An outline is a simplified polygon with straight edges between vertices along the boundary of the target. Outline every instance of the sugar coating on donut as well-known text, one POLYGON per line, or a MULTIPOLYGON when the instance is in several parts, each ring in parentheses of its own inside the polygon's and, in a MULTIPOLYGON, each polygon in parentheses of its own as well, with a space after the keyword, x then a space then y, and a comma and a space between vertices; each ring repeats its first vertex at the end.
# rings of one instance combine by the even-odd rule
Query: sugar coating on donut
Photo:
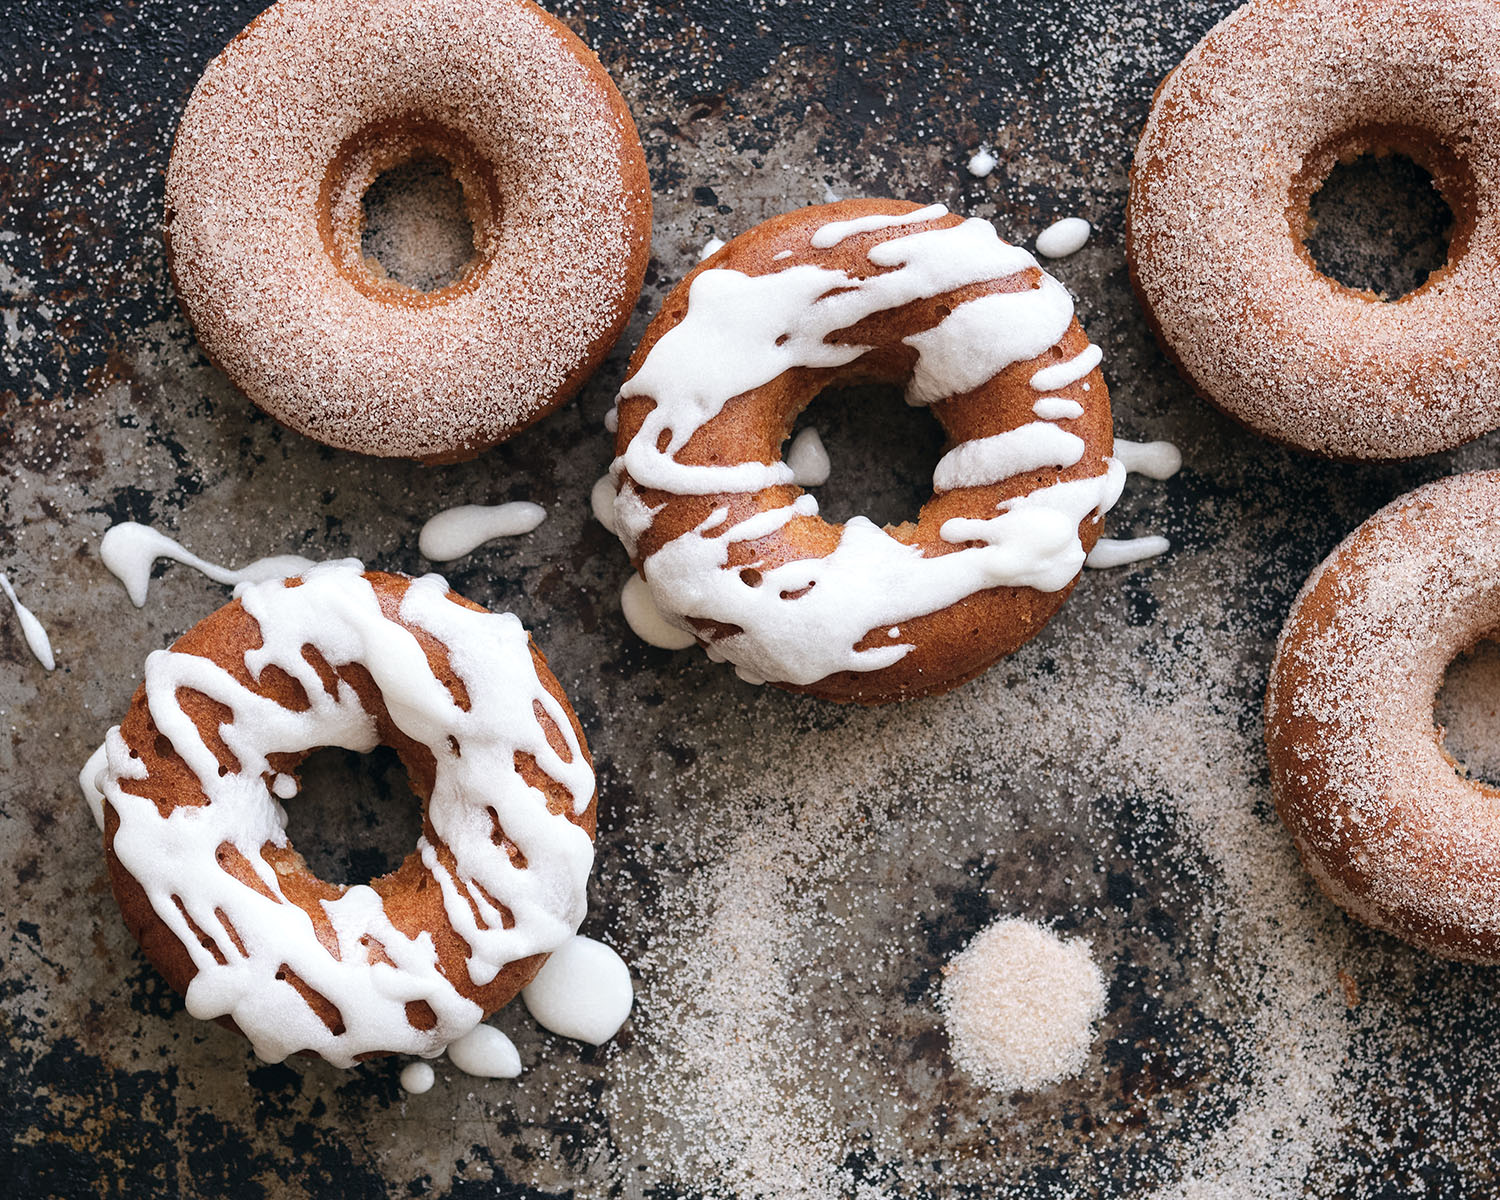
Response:
POLYGON ((231 1017, 263 1060, 309 1050, 342 1067, 373 1051, 432 1056, 474 1028, 486 1013, 453 982, 428 930, 409 935, 394 923, 379 892, 361 883, 320 904, 327 921, 321 930, 286 892, 287 882, 266 858, 267 849, 288 846, 283 816, 271 796, 277 772, 268 756, 297 755, 327 745, 368 752, 378 741, 376 722, 353 687, 332 672, 356 666, 369 673, 397 730, 432 755, 436 771, 416 854, 453 930, 469 948, 462 967, 472 988, 490 984, 507 965, 567 943, 585 912, 591 836, 519 774, 523 757, 564 790, 575 817, 589 809, 595 778, 565 709, 538 677, 527 634, 514 616, 476 610, 453 601, 441 576, 410 581, 393 617, 356 562, 313 566, 298 580, 245 587, 239 601, 259 628, 261 644, 243 650, 243 661, 222 665, 197 653, 158 651, 147 660, 144 694, 153 726, 181 760, 203 798, 162 806, 146 795, 150 771, 116 725, 80 780, 118 820, 109 843, 114 857, 191 959, 194 973, 185 993, 188 1011, 201 1018, 231 1017), (261 679, 269 670, 295 679, 308 703, 300 712, 248 688, 239 678, 261 679), (209 744, 182 697, 206 697, 229 714, 216 730, 222 747, 209 744), (416 631, 445 646, 452 681, 437 677, 416 631), (225 853, 255 875, 253 886, 225 868, 225 853), (319 1014, 308 994, 320 997, 336 1010, 336 1023, 319 1014), (225 769, 221 749, 239 769, 225 769), (429 1018, 415 1023, 413 1005, 429 1018))
MULTIPOLYGON (((382 0, 350 6, 315 0, 279 0, 210 63, 188 103, 173 149, 166 190, 168 240, 174 279, 206 351, 251 399, 288 425, 333 445, 372 454, 440 459, 484 448, 540 415, 577 386, 629 313, 649 241, 650 199, 633 125, 598 62, 541 9, 518 0, 382 0), (424 131, 437 130, 477 156, 498 197, 499 216, 474 230, 479 267, 432 302, 375 299, 340 272, 330 252, 325 182, 336 159, 381 123, 425 153, 424 131)), ((359 217, 335 212, 334 223, 359 217)))
POLYGON ((1081 1072, 1086 1065, 1097 1022, 1106 1009, 1106 985, 1086 940, 1064 940, 1048 928, 1017 918, 999 920, 982 931, 945 968, 939 1004, 945 1016, 954 1063, 981 1085, 999 1091, 1035 1090, 1081 1072))
POLYGON ((1276 440, 1342 458, 1385 458, 1419 455, 1454 446, 1500 424, 1500 139, 1500 10, 1489 0, 1262 0, 1240 8, 1215 27, 1167 78, 1153 106, 1134 162, 1128 216, 1128 248, 1136 289, 1165 346, 1201 393, 1236 418, 1276 440), (1392 304, 1342 286, 1319 273, 1302 247, 1307 199, 1340 155, 1386 148, 1406 153, 1433 171, 1456 215, 1451 262, 1417 291, 1392 304))
MULTIPOLYGON (((736 521, 722 498, 791 484, 795 474, 786 461, 683 463, 676 455, 734 399, 796 370, 845 367, 870 348, 836 336, 860 322, 919 301, 1022 275, 1028 285, 958 299, 938 322, 903 339, 915 356, 905 394, 910 404, 930 405, 978 390, 1009 367, 1051 352, 1074 328, 1072 297, 1023 249, 1003 242, 989 223, 978 218, 931 227, 949 215, 942 205, 830 221, 812 231, 803 259, 764 274, 748 274, 727 265, 700 271, 690 285, 686 313, 654 343, 622 387, 620 401, 648 397, 654 404, 612 465, 618 485, 613 524, 634 560, 660 509, 646 495, 715 496, 719 505, 699 525, 653 549, 640 565, 662 617, 682 630, 713 626, 709 654, 732 663, 748 681, 810 685, 842 671, 873 672, 895 665, 913 650, 913 643, 866 636, 946 608, 985 589, 1008 587, 1057 592, 1069 587, 1085 562, 1079 525, 1108 511, 1119 497, 1126 471, 1117 460, 1100 456, 1083 474, 1014 496, 979 517, 947 520, 940 537, 963 548, 930 556, 860 516, 845 523, 833 551, 750 572, 726 568, 736 545, 765 537, 818 509, 808 494, 736 521), (815 257, 860 234, 888 233, 866 250, 869 272, 858 276, 823 265, 815 257)), ((1082 413, 1082 404, 1070 405, 995 436, 963 440, 937 465, 935 493, 993 485, 1032 471, 1062 471, 1081 464, 1085 440, 1056 423, 1082 413)), ((1028 376, 1039 401, 1051 390, 1073 385, 1097 367, 1101 355, 1089 347, 1061 364, 1028 376)))
POLYGON ((1450 661, 1500 625, 1500 472, 1483 472, 1442 479, 1392 503, 1355 530, 1307 580, 1282 633, 1266 699, 1266 733, 1276 802, 1313 874, 1332 898, 1361 919, 1445 955, 1500 962, 1500 791, 1461 777, 1434 725, 1434 700, 1450 661))

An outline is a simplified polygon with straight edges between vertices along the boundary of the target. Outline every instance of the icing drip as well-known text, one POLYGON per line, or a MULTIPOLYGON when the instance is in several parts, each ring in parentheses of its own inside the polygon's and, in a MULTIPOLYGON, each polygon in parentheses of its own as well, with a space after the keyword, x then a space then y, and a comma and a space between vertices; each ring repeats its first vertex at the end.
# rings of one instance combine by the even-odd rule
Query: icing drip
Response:
POLYGON ((805 428, 793 439, 783 459, 792 471, 792 482, 803 487, 815 487, 826 483, 831 471, 831 464, 825 447, 817 430, 813 428, 805 428))
POLYGON ((611 533, 618 535, 619 529, 614 510, 617 489, 614 477, 610 473, 598 478, 591 490, 590 497, 591 508, 595 519, 611 533))
POLYGON ((1182 454, 1174 444, 1164 441, 1145 443, 1116 438, 1114 442, 1114 454, 1130 473, 1142 475, 1155 480, 1165 480, 1175 475, 1182 465, 1182 454))
POLYGON ((660 611, 646 582, 639 574, 632 574, 622 589, 621 598, 622 611, 631 630, 643 641, 655 647, 668 650, 679 650, 693 645, 696 639, 691 633, 669 622, 660 611))
POLYGON ((508 963, 566 943, 584 914, 591 839, 518 775, 515 758, 525 754, 568 791, 575 814, 587 810, 595 782, 565 712, 537 678, 526 633, 515 616, 475 611, 449 600, 446 581, 434 574, 412 582, 400 601, 400 619, 449 647, 450 668, 467 691, 470 706, 460 708, 447 684, 435 677, 416 635, 385 615, 375 591, 353 563, 310 567, 297 587, 269 581, 244 588, 240 602, 260 627, 262 644, 243 655, 252 679, 275 667, 301 684, 311 704, 298 713, 256 694, 207 657, 160 650, 147 659, 145 689, 152 720, 197 779, 208 804, 178 806, 163 817, 154 802, 128 789, 147 772, 115 727, 79 779, 92 807, 106 802, 120 818, 112 850, 191 957, 197 971, 186 993, 187 1011, 204 1020, 230 1015, 262 1058, 273 1062, 306 1048, 343 1067, 373 1050, 432 1056, 476 1027, 483 1013, 442 974, 430 933, 409 937, 392 923, 376 890, 361 884, 322 904, 338 949, 331 954, 306 913, 288 900, 262 848, 287 845, 284 820, 265 782, 275 774, 266 756, 332 746, 367 752, 376 744, 375 722, 346 683, 331 694, 303 651, 311 644, 333 668, 361 662, 379 688, 395 726, 431 752, 437 767, 425 825, 416 853, 439 888, 448 920, 469 947, 468 977, 482 987, 508 963), (178 700, 185 689, 207 696, 234 714, 217 732, 241 769, 228 774, 178 700), (339 1010, 338 1032, 328 1027, 284 976, 288 970, 339 1010), (260 889, 242 883, 218 865, 221 846, 233 846, 260 881, 260 889), (419 1031, 407 1020, 407 1004, 421 1001, 432 1010, 434 1027, 419 1031), (563 740, 566 755, 553 748, 533 706, 548 714, 563 740), (497 824, 524 858, 520 868, 490 837, 497 824), (379 962, 365 950, 372 940, 384 949, 379 962))
POLYGON ((967 161, 967 169, 970 175, 981 179, 989 176, 998 164, 998 159, 987 149, 981 148, 967 161))
POLYGON ((16 616, 28 647, 39 663, 49 672, 55 669, 55 659, 48 635, 41 623, 27 607, 20 603, 8 578, 4 573, 0 573, 0 589, 8 599, 16 616))
POLYGON ((712 237, 703 245, 699 252, 698 257, 700 262, 710 257, 723 247, 726 243, 723 239, 716 237, 712 237))
POLYGON ((1086 557, 1086 566, 1097 569, 1105 569, 1134 564, 1162 555, 1170 549, 1170 541, 1163 536, 1151 535, 1132 539, 1100 538, 1086 557))
POLYGON ((594 939, 578 935, 553 952, 535 978, 522 992, 522 998, 533 1017, 545 1028, 559 1035, 598 1045, 610 1040, 623 1025, 633 1007, 633 988, 628 967, 612 948, 594 939))
POLYGON ((417 1095, 427 1093, 435 1084, 435 1072, 429 1063, 418 1061, 407 1065, 400 1074, 400 1083, 404 1090, 411 1094, 417 1095))
MULTIPOLYGON (((645 609, 646 585, 634 578, 621 598, 633 628, 653 644, 688 645, 689 618, 738 630, 712 639, 709 656, 732 662, 745 680, 811 684, 839 671, 877 671, 902 659, 913 647, 900 642, 858 649, 871 630, 895 627, 988 588, 1013 585, 1057 592, 1070 584, 1085 563, 1079 525, 1110 510, 1123 486, 1125 467, 1107 458, 1093 477, 1056 483, 1002 504, 993 517, 948 520, 939 534, 963 549, 930 558, 861 517, 848 522, 830 555, 767 567, 755 562, 727 571, 731 546, 768 536, 797 516, 817 513, 811 496, 729 525, 726 508, 652 552, 641 568, 654 606, 645 609)), ((834 335, 881 311, 1036 268, 1031 254, 1001 241, 987 221, 972 219, 951 226, 902 234, 874 244, 866 257, 884 272, 862 278, 806 262, 758 277, 723 268, 702 271, 692 280, 686 315, 659 339, 620 392, 621 399, 648 397, 655 403, 611 471, 623 483, 614 499, 614 528, 633 557, 654 516, 639 491, 654 488, 678 495, 742 493, 798 482, 794 453, 775 463, 682 464, 674 455, 731 400, 797 368, 832 369, 854 362, 869 348, 835 341, 834 335)), ((1039 271, 1031 288, 983 295, 956 305, 938 324, 904 339, 917 353, 906 399, 924 405, 980 388, 1008 366, 1037 357, 1058 343, 1073 323, 1073 302, 1061 284, 1039 271)), ((1076 466, 1084 454, 1084 441, 1050 422, 1082 413, 1077 402, 1059 397, 1028 426, 954 446, 934 471, 937 492, 999 482, 1022 472, 1076 466)), ((875 216, 825 225, 810 238, 813 248, 833 247, 854 234, 934 220, 947 210, 931 206, 899 217, 875 216)), ((1091 347, 1069 361, 1036 373, 1031 381, 1040 391, 1065 387, 1093 371, 1102 355, 1091 347)))
POLYGON ((1086 244, 1091 232, 1090 223, 1082 218, 1071 217, 1059 220, 1048 227, 1036 239, 1036 251, 1047 258, 1065 257, 1076 252, 1086 244))
POLYGON ((522 1066, 518 1051, 510 1039, 500 1030, 485 1024, 478 1024, 465 1035, 457 1039, 447 1047, 448 1058, 456 1068, 472 1076, 487 1078, 516 1078, 522 1073, 522 1066))
POLYGON ((102 777, 108 768, 107 753, 107 745, 101 744, 91 755, 80 772, 78 779, 79 785, 94 821, 102 832, 104 828, 102 777))
POLYGON ((539 505, 522 500, 494 506, 460 506, 438 513, 425 523, 419 535, 419 549, 424 557, 433 561, 449 561, 463 557, 491 539, 523 535, 536 529, 546 518, 546 510, 539 505))
POLYGON ((124 585, 133 604, 137 607, 145 606, 153 564, 159 558, 167 558, 196 570, 216 582, 228 585, 255 583, 297 575, 316 565, 312 560, 293 555, 275 556, 257 560, 237 570, 211 563, 187 551, 179 542, 151 527, 132 522, 125 522, 111 527, 102 537, 99 553, 106 566, 124 585))

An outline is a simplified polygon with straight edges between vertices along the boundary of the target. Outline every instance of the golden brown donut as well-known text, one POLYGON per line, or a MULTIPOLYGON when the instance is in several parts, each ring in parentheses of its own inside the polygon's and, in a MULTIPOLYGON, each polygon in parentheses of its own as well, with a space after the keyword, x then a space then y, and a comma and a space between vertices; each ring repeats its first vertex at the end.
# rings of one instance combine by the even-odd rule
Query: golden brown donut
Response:
POLYGON ((639 292, 649 252, 652 200, 643 152, 627 107, 602 65, 569 29, 527 0, 278 0, 213 59, 194 90, 177 131, 166 182, 166 242, 173 279, 204 350, 254 402, 286 425, 328 444, 362 453, 443 462, 470 457, 530 424, 574 394, 617 339, 639 292), (461 278, 424 294, 371 272, 362 255, 363 193, 382 170, 427 155, 445 160, 462 186, 476 255, 461 278))
POLYGON ((1201 395, 1236 420, 1273 440, 1344 460, 1402 458, 1446 450, 1500 425, 1500 138, 1500 7, 1491 0, 1253 0, 1215 26, 1159 87, 1132 166, 1126 248, 1135 291, 1165 351, 1201 395), (1306 247, 1310 201, 1338 160, 1395 151, 1428 169, 1454 216, 1448 262, 1414 291, 1394 301, 1342 285, 1319 271, 1306 247))
POLYGON ((341 1067, 384 1052, 436 1055, 519 992, 553 949, 570 939, 583 916, 596 813, 593 768, 581 730, 555 678, 514 615, 490 613, 450 591, 442 579, 368 572, 348 561, 317 566, 298 578, 254 585, 147 661, 145 683, 80 780, 101 810, 111 885, 128 927, 195 1017, 218 1019, 245 1034, 264 1060, 314 1052, 341 1067), (365 885, 339 886, 316 877, 286 837, 281 798, 294 803, 297 765, 325 744, 366 751, 378 743, 395 748, 423 805, 423 837, 397 870, 365 885))
POLYGON ((1500 628, 1500 472, 1484 471, 1441 479, 1393 502, 1356 529, 1310 577, 1291 610, 1279 643, 1266 698, 1266 736, 1275 804, 1310 872, 1330 898, 1358 919, 1444 957, 1500 964, 1500 790, 1462 777, 1433 722, 1434 699, 1451 660, 1500 628))
POLYGON ((1071 297, 1023 250, 1000 241, 989 223, 895 200, 852 200, 783 214, 736 238, 699 266, 672 292, 635 353, 617 408, 614 525, 663 616, 745 677, 832 699, 873 704, 945 691, 973 677, 1032 637, 1062 605, 1125 475, 1113 458, 1109 401, 1094 349, 1074 318, 1071 297), (914 521, 882 530, 860 517, 837 527, 818 518, 816 503, 795 484, 779 450, 798 413, 823 389, 864 382, 902 386, 910 403, 928 405, 948 435, 949 447, 934 474, 934 494, 914 521))

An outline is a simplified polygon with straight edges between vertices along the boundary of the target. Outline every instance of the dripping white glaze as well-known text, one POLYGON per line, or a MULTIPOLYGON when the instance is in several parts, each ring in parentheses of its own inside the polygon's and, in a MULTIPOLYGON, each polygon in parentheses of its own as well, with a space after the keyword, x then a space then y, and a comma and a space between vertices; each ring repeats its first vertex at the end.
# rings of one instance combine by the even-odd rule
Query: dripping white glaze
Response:
MULTIPOLYGON (((733 662, 742 679, 810 684, 838 671, 882 670, 910 652, 909 642, 856 650, 868 632, 940 610, 974 592, 998 586, 1027 586, 1055 592, 1067 586, 1085 563, 1078 526, 1105 513, 1118 499, 1126 472, 1118 462, 1106 458, 1092 477, 1054 484, 1002 505, 992 517, 947 521, 940 533, 945 540, 973 544, 931 559, 860 517, 846 524, 832 554, 767 568, 726 570, 731 545, 766 537, 797 517, 817 512, 809 497, 730 525, 727 508, 655 550, 642 565, 660 625, 684 640, 690 617, 740 629, 709 644, 710 657, 733 662)), ((972 219, 950 227, 901 234, 875 244, 866 256, 884 272, 862 278, 806 262, 759 277, 724 268, 700 272, 691 284, 687 314, 660 339, 621 390, 621 398, 648 397, 655 403, 611 471, 621 482, 614 502, 616 532, 633 556, 655 517, 640 489, 655 488, 679 495, 751 492, 796 481, 788 463, 681 464, 674 456, 725 404, 795 368, 836 368, 855 361, 869 348, 830 341, 832 335, 877 312, 1037 267, 1033 256, 1000 240, 988 222, 972 219)), ((1060 341, 1072 324, 1073 304, 1063 286, 1041 272, 1029 289, 987 295, 956 305, 939 324, 905 339, 918 353, 906 398, 922 405, 979 387, 1010 364, 1036 357, 1060 341)), ((1076 401, 1057 399, 1035 422, 1009 435, 961 444, 944 457, 935 478, 939 489, 999 481, 1019 470, 1076 465, 1084 442, 1049 422, 1082 414, 1076 401)), ((810 238, 814 248, 833 246, 856 233, 933 220, 946 210, 932 206, 899 217, 879 216, 825 225, 810 238)), ((1098 354, 1085 351, 1041 383, 1058 388, 1097 366, 1098 354)))
POLYGON ((209 562, 188 551, 176 540, 151 527, 132 522, 125 522, 111 527, 104 535, 100 545, 100 556, 106 566, 124 585, 133 604, 141 608, 146 601, 152 568, 157 558, 168 558, 198 571, 215 582, 230 585, 280 579, 299 574, 315 565, 311 560, 293 555, 275 556, 257 560, 237 570, 209 562))
POLYGON ((616 484, 612 474, 606 474, 595 481, 590 494, 590 501, 593 517, 610 532, 618 535, 618 525, 614 511, 616 492, 616 484))
POLYGON ((1038 253, 1049 258, 1059 258, 1073 254, 1085 245, 1091 233, 1090 223, 1082 218, 1070 217, 1055 222, 1037 236, 1035 245, 1038 253))
POLYGON ((1092 344, 1072 359, 1037 371, 1030 380, 1031 387, 1040 392, 1050 392, 1066 387, 1088 375, 1102 361, 1103 353, 1099 346, 1092 344))
POLYGON ((552 953, 535 978, 521 993, 525 1005, 540 1025, 557 1034, 599 1046, 613 1037, 628 1018, 633 1004, 633 988, 628 967, 612 948, 594 939, 579 934, 552 953))
POLYGON ((107 745, 101 744, 90 756, 79 774, 78 781, 86 803, 95 822, 102 832, 104 828, 102 777, 108 768, 107 745))
POLYGON ((1035 415, 1045 420, 1053 421, 1057 420, 1074 419, 1083 415, 1084 411, 1083 405, 1074 400, 1064 397, 1043 396, 1036 401, 1032 410, 1035 415))
POLYGON ((1165 480, 1175 475, 1182 465, 1182 456, 1180 450, 1170 442, 1160 441, 1145 443, 1116 438, 1114 444, 1114 453, 1129 473, 1142 475, 1155 480, 1165 480))
POLYGON ((1131 539, 1100 538, 1086 558, 1086 566, 1097 569, 1107 569, 1136 563, 1160 556, 1170 550, 1170 541, 1163 536, 1150 535, 1131 539))
POLYGON ((400 1075, 401 1086, 407 1092, 415 1095, 424 1094, 432 1088, 435 1082, 435 1072, 431 1065, 422 1061, 406 1064, 400 1075))
POLYGON ((698 254, 699 261, 702 261, 710 257, 719 250, 726 244, 723 239, 716 237, 711 237, 701 248, 698 254))
POLYGON ((40 664, 49 672, 55 669, 55 659, 49 638, 44 627, 31 611, 19 601, 11 583, 5 573, 0 573, 0 589, 8 599, 15 614, 29 649, 40 664))
POLYGON ((795 435, 783 459, 792 471, 792 482, 803 487, 815 487, 826 483, 831 471, 831 464, 825 447, 817 430, 813 428, 807 428, 795 435))
POLYGON ((531 755, 542 772, 565 787, 576 814, 588 808, 595 782, 565 712, 537 678, 526 633, 514 615, 473 611, 449 599, 446 581, 434 574, 412 582, 399 605, 404 625, 425 630, 449 648, 451 668, 468 692, 470 707, 460 709, 447 685, 435 677, 416 635, 388 617, 356 562, 310 567, 296 588, 274 581, 244 587, 240 601, 261 629, 262 645, 245 653, 244 666, 253 679, 274 666, 300 682, 311 704, 296 713, 241 686, 231 673, 202 656, 159 650, 146 660, 146 698, 153 721, 196 777, 208 804, 178 806, 163 818, 155 804, 122 786, 148 773, 115 726, 79 778, 92 808, 106 803, 120 818, 112 850, 191 957, 197 971, 186 993, 187 1011, 204 1020, 231 1015, 261 1058, 275 1062, 306 1048, 343 1067, 374 1050, 430 1057, 469 1033, 484 1014, 441 973, 430 933, 409 937, 392 923, 377 892, 361 884, 322 904, 339 945, 338 958, 326 950, 306 912, 286 900, 262 847, 287 845, 283 815, 267 787, 269 753, 297 753, 327 745, 368 752, 377 741, 373 720, 347 683, 331 695, 302 652, 309 643, 334 667, 360 661, 373 677, 398 728, 433 754, 437 772, 426 814, 436 843, 420 838, 416 853, 440 890, 447 917, 470 948, 466 969, 475 986, 489 983, 507 963, 565 944, 583 917, 593 850, 589 837, 516 772, 516 755, 531 755), (217 758, 177 700, 182 688, 199 692, 228 707, 234 717, 217 731, 242 769, 221 775, 217 758), (280 974, 283 965, 338 1008, 343 1031, 333 1032, 280 974), (237 849, 265 890, 246 886, 218 865, 218 850, 225 843, 237 849), (436 1018, 434 1028, 419 1031, 407 1020, 406 1004, 424 1000, 436 1018), (490 836, 497 823, 528 863, 518 868, 490 836), (553 749, 533 707, 545 712, 563 739, 565 754, 553 749), (380 962, 371 962, 366 937, 385 950, 380 962), (451 870, 436 847, 451 851, 451 870))
POLYGON ((524 535, 536 529, 546 518, 546 510, 541 506, 527 501, 516 501, 494 506, 458 506, 436 514, 423 525, 419 537, 419 550, 425 558, 434 561, 449 561, 463 557, 485 543, 496 538, 524 535))
POLYGON ((484 1024, 479 1024, 447 1047, 447 1056, 454 1066, 471 1076, 487 1078, 516 1078, 522 1073, 522 1064, 517 1050, 510 1038, 497 1028, 484 1024))
POLYGON ((638 574, 632 574, 622 589, 621 607, 627 623, 636 636, 649 645, 668 650, 678 650, 693 645, 696 639, 690 632, 670 623, 661 613, 645 580, 638 574))

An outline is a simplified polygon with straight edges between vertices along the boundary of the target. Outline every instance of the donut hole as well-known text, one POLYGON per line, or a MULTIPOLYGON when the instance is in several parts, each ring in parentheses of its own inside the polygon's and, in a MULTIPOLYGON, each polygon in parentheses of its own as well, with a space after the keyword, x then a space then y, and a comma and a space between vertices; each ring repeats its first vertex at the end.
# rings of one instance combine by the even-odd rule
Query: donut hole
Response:
POLYGON ((1434 721, 1443 739, 1444 748, 1461 775, 1500 789, 1500 641, 1486 639, 1455 659, 1449 666, 1434 702, 1434 721))
POLYGON ((379 173, 363 196, 364 229, 361 245, 366 267, 376 276, 428 294, 460 280, 476 259, 475 233, 461 184, 450 161, 425 153, 379 173))
POLYGON ((339 748, 322 748, 308 756, 297 770, 302 783, 298 794, 284 802, 289 840, 316 876, 328 883, 338 885, 363 884, 397 869, 422 835, 422 802, 412 791, 406 770, 394 750, 380 745, 367 755, 339 748))
POLYGON ((817 395, 794 422, 792 437, 809 427, 817 430, 832 464, 826 483, 808 489, 818 500, 821 515, 830 522, 841 523, 859 514, 879 525, 895 525, 914 520, 932 493, 933 471, 942 454, 946 435, 927 407, 907 405, 901 387, 875 384, 833 387, 817 395))
POLYGON ((1434 274, 1448 265, 1455 216, 1431 171, 1400 152, 1373 152, 1341 157, 1309 197, 1303 243, 1317 271, 1345 287, 1384 300, 1398 299, 1419 290, 1434 274))

